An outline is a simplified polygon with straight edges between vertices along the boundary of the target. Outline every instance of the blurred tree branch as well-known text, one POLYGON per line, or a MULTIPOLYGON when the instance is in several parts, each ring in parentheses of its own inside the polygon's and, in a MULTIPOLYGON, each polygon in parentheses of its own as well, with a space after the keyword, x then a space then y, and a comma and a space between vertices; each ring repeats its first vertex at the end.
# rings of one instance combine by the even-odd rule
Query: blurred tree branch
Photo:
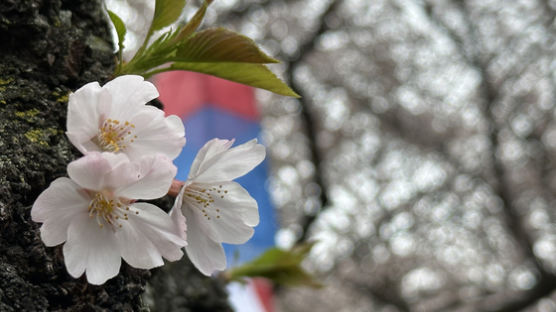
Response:
POLYGON ((349 285, 353 290, 358 292, 362 294, 370 294, 377 302, 386 306, 390 305, 396 307, 397 310, 401 312, 407 312, 412 310, 409 305, 402 297, 391 291, 391 287, 382 287, 369 285, 368 283, 364 283, 355 281, 350 281, 349 285))
MULTIPOLYGON (((551 27, 554 23, 556 18, 556 8, 552 5, 551 4, 552 1, 548 0, 541 0, 541 5, 543 6, 543 10, 546 12, 545 16, 547 17, 545 23, 544 23, 547 28, 551 28, 551 27)), ((551 29, 554 30, 554 27, 551 29)))
MULTIPOLYGON (((387 235, 381 237, 380 229, 387 227, 401 211, 412 212, 417 201, 407 202, 393 210, 379 202, 381 216, 373 215, 373 233, 363 239, 355 232, 338 230, 337 236, 352 242, 360 240, 360 250, 350 255, 350 261, 360 253, 355 266, 356 276, 338 276, 352 292, 372 297, 373 304, 394 306, 401 311, 515 311, 525 309, 555 290, 555 276, 533 252, 533 244, 542 230, 533 227, 525 219, 531 213, 520 201, 526 192, 533 192, 536 198, 549 204, 553 201, 552 172, 554 157, 546 139, 553 122, 547 106, 533 110, 539 93, 521 80, 531 74, 533 80, 544 74, 537 69, 540 57, 550 59, 553 43, 555 9, 548 0, 534 1, 527 5, 485 6, 481 3, 452 0, 447 2, 413 1, 406 6, 398 3, 359 5, 355 14, 348 6, 333 8, 343 2, 328 0, 326 9, 311 13, 311 28, 293 36, 299 43, 298 51, 281 54, 282 59, 288 59, 286 75, 294 89, 305 97, 300 100, 300 117, 304 122, 310 157, 316 168, 314 180, 321 188, 321 211, 328 208, 326 177, 335 175, 341 180, 333 180, 361 203, 369 202, 359 192, 359 185, 347 183, 359 167, 336 173, 340 166, 330 165, 326 160, 334 159, 333 146, 320 145, 317 140, 324 126, 320 119, 328 113, 312 99, 309 87, 320 83, 320 87, 344 89, 351 114, 373 115, 373 126, 383 137, 367 166, 380 167, 390 158, 391 144, 385 142, 392 140, 416 150, 419 155, 434 156, 435 163, 441 162, 449 177, 434 191, 414 194, 414 199, 434 197, 454 193, 462 201, 485 189, 497 210, 486 203, 479 215, 496 218, 503 232, 493 234, 488 227, 478 226, 464 233, 481 245, 475 249, 485 254, 485 259, 477 259, 476 266, 500 264, 503 278, 511 278, 515 268, 524 267, 536 277, 531 289, 512 289, 508 281, 486 286, 477 280, 469 281, 462 278, 466 271, 454 272, 454 266, 443 261, 448 256, 439 251, 403 270, 386 274, 390 282, 381 284, 383 277, 375 274, 396 266, 391 258, 384 264, 373 263, 373 246, 389 243, 387 235), (478 126, 456 124, 434 128, 436 106, 418 112, 401 104, 398 91, 408 85, 417 99, 435 104, 447 102, 446 92, 437 92, 419 84, 420 74, 432 72, 440 76, 447 60, 470 71, 475 80, 464 98, 473 111, 455 102, 453 106, 473 117, 478 126), (401 294, 402 279, 417 266, 444 272, 448 283, 435 293, 423 293, 412 299, 401 294), (378 91, 371 95, 345 77, 345 73, 319 68, 326 61, 334 60, 351 52, 356 63, 362 60, 369 68, 356 72, 364 83, 368 74, 373 75, 371 87, 378 91), (525 151, 524 159, 531 175, 519 180, 511 179, 523 169, 511 167, 511 160, 499 156, 506 147, 509 132, 525 151), (425 59, 427 66, 413 59, 419 59, 421 50, 436 51, 417 46, 431 43, 440 36, 451 51, 425 59), (465 136, 477 136, 482 152, 476 165, 469 165, 469 155, 454 146, 475 146, 465 140, 465 136), (416 21, 396 20, 414 12, 415 5, 422 7, 430 22, 421 29, 411 29, 416 21), (533 125, 532 134, 518 134, 512 122, 520 116, 533 125), (310 68, 316 82, 295 80, 301 69, 310 68), (501 236, 515 251, 507 252, 489 240, 501 236), (371 102, 375 95, 389 104, 375 109, 371 102), (342 46, 326 46, 329 33, 332 41, 338 36, 342 46), (365 276, 359 269, 368 264, 374 271, 365 276), (524 98, 516 97, 515 86, 524 88, 524 98), (398 30, 397 25, 402 25, 399 38, 386 31, 398 30), (463 185, 469 177, 469 189, 458 189, 457 184, 463 185), (511 260, 499 258, 511 254, 511 260), (408 70, 398 75, 396 69, 408 70), (326 37, 320 49, 321 37, 326 37), (504 116, 498 114, 502 107, 504 116)), ((297 23, 297 1, 285 0, 278 1, 255 0, 243 2, 232 10, 230 17, 222 17, 235 23, 262 10, 283 12, 269 14, 269 24, 276 20, 297 23), (285 9, 291 2, 296 9, 285 9)), ((303 232, 299 240, 306 240, 319 214, 299 217, 303 232)), ((467 227, 462 216, 470 211, 458 211, 449 217, 455 226, 467 227)), ((373 178, 382 190, 393 180, 386 174, 373 178)), ((336 131, 336 143, 353 139, 352 134, 336 131)), ((477 269, 485 280, 492 277, 487 267, 477 269)), ((418 231, 422 225, 411 229, 411 234, 419 238, 428 230, 418 231)), ((411 214, 416 222, 428 222, 427 217, 411 214)), ((339 260, 329 272, 345 269, 339 260)), ((267 30, 266 38, 276 45, 276 38, 267 30)), ((345 214, 353 222, 351 211, 345 214)))
POLYGON ((257 6, 266 10, 270 6, 279 2, 289 4, 295 0, 283 0, 279 1, 273 0, 261 0, 256 3, 250 2, 251 1, 242 2, 234 7, 227 11, 225 15, 219 15, 218 18, 219 20, 218 24, 231 23, 243 20, 248 13, 255 7, 257 6))
MULTIPOLYGON (((479 88, 480 96, 483 100, 482 113, 489 124, 488 137, 491 145, 490 158, 492 169, 492 177, 488 182, 503 204, 504 210, 504 219, 507 228, 521 248, 521 251, 527 260, 532 262, 538 274, 538 280, 535 286, 527 291, 497 294, 485 298, 481 301, 471 304, 478 311, 518 311, 529 306, 550 293, 556 289, 556 276, 544 268, 543 264, 535 255, 533 250, 534 240, 521 220, 522 216, 515 204, 512 194, 512 190, 508 181, 505 165, 498 155, 501 145, 499 138, 501 127, 496 119, 494 106, 499 98, 499 94, 488 69, 489 62, 481 48, 483 46, 481 38, 477 35, 477 30, 475 25, 471 20, 469 9, 464 1, 456 0, 454 2, 462 12, 471 42, 478 43, 471 54, 467 54, 463 51, 470 51, 464 44, 465 40, 458 35, 443 23, 434 13, 431 5, 427 3, 425 11, 432 22, 443 30, 450 39, 460 48, 460 52, 467 62, 480 73, 481 79, 479 88)), ((552 12, 550 19, 554 18, 552 12)))
MULTIPOLYGON (((338 8, 343 1, 335 0, 330 2, 319 18, 320 23, 312 35, 307 38, 306 41, 301 44, 295 57, 288 60, 288 68, 286 72, 286 78, 293 90, 300 94, 301 98, 298 100, 301 108, 301 117, 304 123, 307 137, 311 154, 310 159, 315 166, 314 182, 319 186, 321 191, 319 197, 321 209, 312 215, 304 215, 299 222, 302 230, 301 234, 297 239, 296 243, 304 242, 308 237, 310 228, 317 218, 319 213, 323 211, 329 204, 328 192, 327 187, 322 175, 323 170, 319 148, 317 144, 317 138, 318 126, 310 108, 310 98, 306 96, 302 87, 294 77, 295 71, 299 65, 303 63, 305 57, 311 53, 315 48, 318 38, 331 28, 326 22, 335 15, 338 8)), ((409 306, 397 292, 388 287, 380 289, 369 285, 352 281, 352 286, 362 292, 369 295, 382 304, 394 306, 401 312, 410 311, 409 306)))
POLYGON ((301 234, 297 239, 297 243, 306 241, 309 229, 318 216, 318 213, 324 209, 329 203, 327 188, 322 176, 323 169, 321 163, 320 151, 317 145, 317 135, 318 127, 312 114, 309 107, 310 100, 294 77, 296 68, 303 62, 305 57, 313 51, 319 37, 330 29, 326 21, 331 18, 342 1, 335 0, 330 2, 328 6, 321 15, 319 19, 320 23, 315 32, 304 42, 300 46, 298 50, 297 56, 288 60, 288 68, 286 74, 286 78, 293 90, 297 92, 302 97, 298 100, 301 108, 301 117, 305 125, 305 129, 309 144, 310 154, 310 159, 315 166, 314 182, 320 187, 320 193, 319 197, 321 209, 316 213, 312 215, 304 215, 299 222, 302 230, 301 234))

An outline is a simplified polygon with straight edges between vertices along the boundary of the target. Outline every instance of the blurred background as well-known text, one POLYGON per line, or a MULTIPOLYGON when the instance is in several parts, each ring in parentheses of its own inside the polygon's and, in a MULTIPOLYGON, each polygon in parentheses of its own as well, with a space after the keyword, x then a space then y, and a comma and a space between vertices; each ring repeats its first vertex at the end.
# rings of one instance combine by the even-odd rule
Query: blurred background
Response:
MULTIPOLYGON (((323 289, 281 288, 275 293, 274 306, 277 311, 556 311, 556 127, 554 107, 556 103, 556 0, 341 0, 216 0, 210 7, 203 27, 224 26, 252 38, 270 55, 283 62, 270 67, 303 97, 297 100, 257 90, 255 94, 260 117, 261 138, 268 147, 269 175, 266 185, 273 204, 278 225, 275 237, 277 246, 288 248, 299 242, 318 241, 303 265, 326 285, 323 289)), ((133 46, 133 36, 141 37, 141 27, 129 27, 128 49, 133 46)), ((191 16, 200 3, 192 0, 186 7, 185 16, 191 16)), ((133 5, 137 12, 153 10, 155 4, 133 5)), ((129 14, 136 24, 146 23, 142 14, 129 14)))

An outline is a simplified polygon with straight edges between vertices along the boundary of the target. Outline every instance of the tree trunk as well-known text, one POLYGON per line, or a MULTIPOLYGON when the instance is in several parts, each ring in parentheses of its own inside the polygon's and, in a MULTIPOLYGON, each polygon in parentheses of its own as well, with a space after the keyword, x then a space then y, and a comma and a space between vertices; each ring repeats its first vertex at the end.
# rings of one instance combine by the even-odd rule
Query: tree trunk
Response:
MULTIPOLYGON (((39 236, 39 225, 30 220, 30 210, 35 199, 57 177, 66 176, 66 164, 80 156, 64 135, 68 94, 88 82, 98 81, 102 84, 110 78, 115 61, 108 25, 100 1, 84 0, 1 0, 0 5, 0 311, 148 311, 149 307, 142 299, 144 291, 148 288, 147 301, 158 311, 229 311, 226 295, 220 282, 200 275, 186 259, 152 272, 134 269, 123 263, 120 274, 101 286, 90 286, 84 277, 73 279, 66 271, 60 246, 52 248, 45 247, 39 236), (148 285, 152 275, 152 285, 148 285), (167 298, 164 303, 159 298, 167 298), (167 299, 171 292, 172 300, 167 299)), ((168 210, 171 200, 160 200, 168 210)))

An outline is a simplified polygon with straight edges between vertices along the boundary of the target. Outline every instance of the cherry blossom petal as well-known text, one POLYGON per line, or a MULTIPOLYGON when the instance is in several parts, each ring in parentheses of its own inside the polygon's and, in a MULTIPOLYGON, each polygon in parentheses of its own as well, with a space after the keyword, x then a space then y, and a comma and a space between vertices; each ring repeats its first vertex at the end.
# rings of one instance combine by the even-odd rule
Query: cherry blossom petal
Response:
POLYGON ((172 261, 179 260, 183 255, 181 248, 187 244, 179 235, 179 230, 175 225, 169 215, 157 207, 147 203, 135 203, 132 210, 137 210, 139 214, 130 214, 128 220, 123 222, 121 228, 116 232, 116 236, 121 254, 125 261, 134 267, 138 268, 147 269, 160 266, 164 264, 162 257, 172 261))
POLYGON ((67 122, 66 126, 67 130, 66 134, 73 145, 83 153, 85 153, 93 148, 93 150, 100 150, 94 147, 90 140, 97 135, 99 126, 99 121, 110 113, 110 107, 111 97, 107 90, 103 90, 96 81, 87 84, 75 92, 69 95, 67 122))
MULTIPOLYGON (((106 152, 101 155, 109 164, 111 168, 105 173, 102 188, 116 192, 116 190, 137 183, 142 177, 142 170, 140 162, 133 162, 128 158, 126 154, 118 154, 106 152)), ((128 197, 136 199, 140 197, 128 197)), ((145 156, 149 158, 153 156, 145 156)))
POLYGON ((107 280, 117 275, 119 271, 121 263, 120 252, 114 234, 113 229, 106 227, 100 228, 95 219, 89 218, 87 214, 82 214, 72 219, 68 229, 67 240, 63 247, 63 251, 66 267, 70 275, 77 278, 86 272, 88 282, 95 285, 103 284, 107 280))
POLYGON ((72 162, 67 167, 68 174, 72 180, 84 188, 91 190, 101 190, 105 188, 114 188, 118 185, 125 184, 131 184, 138 179, 131 170, 133 164, 129 162, 128 157, 124 154, 104 153, 92 152, 72 162), (119 169, 115 172, 111 172, 115 169, 119 169))
MULTIPOLYGON (((137 199, 153 199, 161 197, 167 194, 172 182, 173 177, 176 175, 177 169, 169 159, 163 155, 158 154, 154 156, 146 156, 133 163, 136 168, 131 168, 121 171, 122 177, 130 173, 136 179, 131 183, 120 183, 121 187, 114 190, 116 196, 137 199)), ((119 168, 118 170, 114 172, 120 172, 119 168)))
POLYGON ((125 154, 103 153, 93 152, 72 162, 68 166, 68 173, 71 179, 84 188, 91 190, 107 190, 112 191, 119 197, 123 197, 131 199, 152 199, 161 197, 165 195, 170 187, 172 180, 176 173, 177 169, 168 158, 162 155, 148 156, 143 157, 136 161, 131 162, 125 154))
MULTIPOLYGON (((214 138, 206 143, 198 152, 191 166, 189 173, 189 178, 195 177, 199 175, 201 170, 201 164, 206 162, 206 160, 210 159, 215 156, 229 149, 233 144, 235 140, 229 140, 214 138)), ((204 167, 203 170, 207 170, 204 167)))
POLYGON ((188 244, 185 248, 187 254, 192 263, 198 268, 200 272, 207 276, 216 270, 224 270, 226 267, 226 259, 223 247, 220 243, 217 243, 210 239, 201 229, 199 221, 193 212, 189 210, 185 210, 185 216, 188 221, 188 244))
POLYGON ((236 178, 244 175, 263 161, 265 156, 265 148, 255 139, 227 150, 223 148, 227 145, 221 140, 212 140, 205 144, 206 149, 202 149, 203 153, 198 154, 194 162, 198 167, 194 174, 190 175, 190 179, 197 182, 206 183, 224 181, 230 181, 236 178))
POLYGON ((177 227, 182 238, 182 239, 187 240, 187 228, 186 219, 182 211, 182 206, 185 187, 189 184, 186 182, 179 193, 175 200, 174 205, 169 214, 173 221, 175 226, 177 227))
POLYGON ((110 119, 126 120, 127 116, 130 116, 130 111, 133 112, 143 107, 144 104, 158 97, 159 94, 156 88, 152 83, 145 81, 142 76, 134 75, 123 75, 115 78, 104 85, 102 89, 106 89, 111 95, 111 110, 110 119))
POLYGON ((126 153, 130 155, 144 155, 156 153, 161 153, 173 160, 179 155, 186 142, 185 137, 185 130, 182 120, 175 115, 164 117, 164 112, 152 106, 146 106, 135 114, 130 121, 137 126, 134 133, 135 137, 133 143, 126 147, 126 153))
POLYGON ((256 227, 259 223, 259 218, 258 205, 255 199, 251 197, 247 190, 244 189, 239 183, 233 182, 221 183, 223 185, 223 189, 228 191, 224 197, 225 198, 215 198, 215 206, 221 206, 221 213, 225 216, 230 214, 239 215, 243 222, 250 227, 256 227))
POLYGON ((198 187, 205 189, 217 189, 218 193, 212 191, 212 198, 213 202, 207 205, 199 204, 195 199, 186 196, 183 203, 187 205, 186 210, 190 210, 196 215, 199 225, 207 236, 216 242, 222 242, 234 244, 240 244, 244 243, 250 239, 254 232, 253 226, 257 225, 259 220, 257 202, 240 185, 234 182, 229 182, 218 185, 207 185, 199 184, 198 187))
POLYGON ((31 212, 32 221, 43 223, 40 229, 41 234, 41 238, 46 246, 56 246, 66 241, 68 227, 72 219, 78 214, 86 214, 88 205, 91 200, 87 193, 83 190, 74 182, 67 178, 63 177, 55 180, 51 184, 46 190, 41 193, 34 203, 31 212))

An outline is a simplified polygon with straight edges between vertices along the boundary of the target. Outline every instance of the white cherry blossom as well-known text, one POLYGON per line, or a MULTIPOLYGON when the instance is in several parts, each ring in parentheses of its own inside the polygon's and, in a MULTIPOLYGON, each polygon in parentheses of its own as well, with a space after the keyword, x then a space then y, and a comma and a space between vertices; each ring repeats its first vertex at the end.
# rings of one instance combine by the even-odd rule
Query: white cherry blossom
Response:
POLYGON ((54 246, 64 243, 63 250, 66 268, 71 276, 77 278, 85 272, 89 283, 99 285, 118 274, 122 259, 135 268, 148 269, 163 265, 162 257, 172 261, 180 259, 184 253, 180 249, 187 244, 181 237, 180 229, 176 226, 169 215, 154 205, 135 201, 137 199, 153 199, 166 195, 177 169, 166 156, 161 155, 147 156, 133 162, 124 154, 91 152, 87 155, 69 164, 68 169, 69 178, 58 178, 44 191, 39 196, 32 207, 31 216, 34 221, 43 223, 40 229, 41 238, 46 246, 54 246))
POLYGON ((209 275, 216 270, 224 270, 226 266, 225 254, 221 243, 240 244, 244 243, 251 238, 254 232, 254 228, 259 222, 259 216, 257 203, 244 188, 232 180, 244 175, 262 162, 265 156, 265 148, 255 140, 250 141, 244 144, 231 148, 233 141, 214 139, 207 143, 198 153, 191 167, 188 179, 180 191, 170 214, 177 224, 182 224, 182 236, 185 240, 185 224, 187 228, 187 234, 188 244, 185 248, 187 255, 195 266, 205 275, 209 275))
POLYGON ((185 143, 185 130, 181 119, 174 115, 165 117, 163 111, 155 107, 145 104, 149 101, 158 97, 159 93, 153 84, 136 75, 124 75, 116 78, 101 87, 97 82, 88 83, 69 96, 67 123, 67 135, 72 144, 84 154, 94 151, 103 152, 125 153, 132 161, 147 155, 161 153, 174 160, 181 151, 185 143))

